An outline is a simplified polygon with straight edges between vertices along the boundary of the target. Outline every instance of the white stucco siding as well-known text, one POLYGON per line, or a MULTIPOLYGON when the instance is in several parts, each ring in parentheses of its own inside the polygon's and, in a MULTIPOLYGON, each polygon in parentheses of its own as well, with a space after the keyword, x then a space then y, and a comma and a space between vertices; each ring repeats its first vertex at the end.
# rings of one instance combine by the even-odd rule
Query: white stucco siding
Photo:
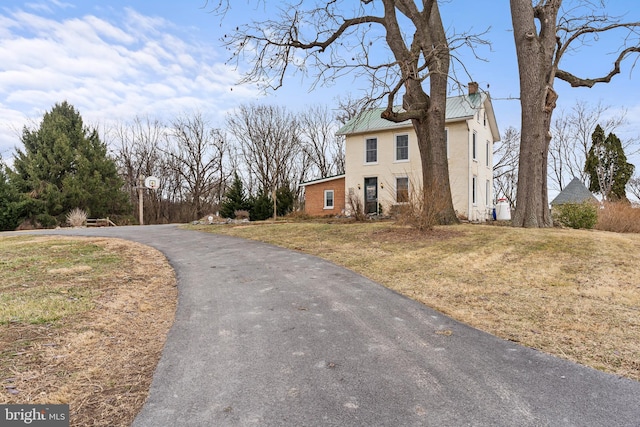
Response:
POLYGON ((469 166, 470 162, 469 137, 469 131, 466 121, 461 122, 450 123, 447 125, 449 140, 449 176, 454 208, 459 214, 467 215, 469 204, 469 166))
POLYGON ((468 208, 467 210, 469 219, 473 221, 481 221, 486 220, 489 216, 493 207, 493 202, 491 193, 493 184, 493 158, 492 154, 493 150, 493 136, 488 123, 483 120, 483 113, 481 110, 479 120, 477 116, 467 121, 469 129, 468 143, 469 163, 468 181, 469 185, 468 198, 468 208), (476 155, 474 160, 473 156, 473 136, 474 132, 476 136, 476 155), (476 177, 476 199, 474 204, 473 197, 473 178, 476 177))
MULTIPOLYGON (((364 200, 364 183, 366 178, 378 178, 378 201, 386 212, 391 206, 396 204, 396 177, 409 177, 409 193, 413 192, 421 187, 422 177, 420 156, 416 137, 412 127, 404 127, 364 133, 346 135, 345 192, 347 213, 349 213, 349 192, 364 200), (396 139, 397 135, 408 135, 408 160, 397 160, 396 155, 396 139), (366 162, 366 139, 375 138, 377 142, 377 158, 375 162, 366 162)), ((487 186, 490 194, 492 187, 493 136, 489 121, 484 121, 484 109, 479 116, 447 123, 448 141, 449 175, 453 204, 457 213, 465 216, 472 221, 483 221, 487 219, 492 207, 492 194, 487 195, 487 186), (473 135, 474 131, 476 135, 476 144, 475 161, 473 157, 473 135), (476 177, 475 204, 473 200, 473 181, 476 177), (487 158, 487 148, 490 154, 487 158)))
POLYGON ((392 130, 347 136, 346 145, 346 196, 348 205, 349 194, 350 188, 359 198, 364 199, 364 179, 374 177, 378 179, 378 201, 386 211, 396 203, 396 177, 408 177, 410 189, 421 182, 421 168, 419 151, 415 134, 411 128, 392 130), (396 139, 397 135, 406 135, 408 139, 408 160, 398 160, 396 156, 396 139), (377 161, 368 163, 366 159, 366 139, 377 139, 377 161))

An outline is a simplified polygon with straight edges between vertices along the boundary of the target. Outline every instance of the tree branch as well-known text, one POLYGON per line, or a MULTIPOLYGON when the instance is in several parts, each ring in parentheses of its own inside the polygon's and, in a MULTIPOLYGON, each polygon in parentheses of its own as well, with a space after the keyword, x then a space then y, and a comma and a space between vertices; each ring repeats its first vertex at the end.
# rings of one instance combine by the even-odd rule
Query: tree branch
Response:
POLYGON ((592 87, 598 83, 609 83, 613 77, 621 72, 620 65, 627 55, 631 53, 640 53, 640 46, 637 47, 630 47, 623 50, 614 63, 613 69, 605 76, 591 79, 578 77, 566 71, 558 69, 556 72, 556 77, 568 83, 573 87, 592 87))

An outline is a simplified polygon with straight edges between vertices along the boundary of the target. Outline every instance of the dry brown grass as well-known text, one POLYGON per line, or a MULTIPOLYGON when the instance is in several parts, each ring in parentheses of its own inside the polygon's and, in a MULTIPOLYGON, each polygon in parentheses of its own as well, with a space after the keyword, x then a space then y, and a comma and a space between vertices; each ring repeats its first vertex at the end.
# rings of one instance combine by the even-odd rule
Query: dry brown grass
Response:
POLYGON ((602 209, 598 209, 598 220, 595 228, 600 230, 627 233, 640 233, 640 208, 634 207, 628 203, 618 202, 620 203, 605 203, 602 209))
POLYGON ((640 235, 566 229, 526 229, 472 225, 437 227, 426 233, 388 223, 321 224, 316 223, 264 224, 240 228, 221 226, 200 228, 209 231, 260 240, 317 255, 353 270, 472 326, 524 345, 611 373, 640 380, 640 266, 636 258, 640 252, 640 235))
MULTIPOLYGON (((118 239, 43 237, 0 238, 0 288, 9 301, 22 300, 26 307, 40 299, 39 291, 54 295, 79 306, 69 310, 59 319, 51 312, 49 320, 43 321, 24 310, 21 316, 0 324, 0 404, 45 403, 69 403, 71 426, 129 426, 144 403, 163 344, 174 317, 177 294, 174 274, 164 257, 153 248, 118 239)), ((1 313, 13 313, 8 306, 1 313)))

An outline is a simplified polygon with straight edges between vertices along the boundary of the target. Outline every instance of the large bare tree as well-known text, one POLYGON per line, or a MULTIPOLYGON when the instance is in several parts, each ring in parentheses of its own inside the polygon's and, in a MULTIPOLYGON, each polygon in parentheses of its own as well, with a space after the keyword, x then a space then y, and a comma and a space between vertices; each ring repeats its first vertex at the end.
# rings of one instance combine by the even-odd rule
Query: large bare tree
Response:
POLYGON ((195 113, 191 115, 184 115, 174 119, 168 135, 165 152, 168 157, 169 168, 184 191, 184 199, 190 207, 191 219, 197 219, 217 208, 224 194, 226 183, 231 173, 226 166, 225 161, 228 155, 227 139, 219 129, 212 128, 206 118, 200 113, 195 113))
POLYGON ((325 178, 337 174, 344 174, 344 137, 340 135, 335 135, 338 129, 338 125, 329 109, 325 106, 317 105, 312 105, 300 114, 298 120, 300 128, 304 155, 308 157, 310 162, 316 170, 314 170, 316 176, 306 176, 305 179, 314 178, 325 178))
MULTIPOLYGON (((295 117, 283 107, 268 105, 243 105, 227 116, 227 129, 240 146, 241 154, 249 176, 249 191, 254 194, 264 191, 271 193, 284 186, 291 186, 297 183, 301 171, 297 169, 300 165, 300 154, 302 145, 300 141, 300 130, 295 117)), ((304 167, 309 164, 303 163, 304 167)))
MULTIPOLYGON (((395 122, 411 120, 417 136, 421 159, 425 194, 431 194, 440 199, 437 203, 426 201, 429 205, 442 207, 437 214, 439 222, 444 224, 457 222, 451 196, 445 138, 445 111, 452 50, 460 44, 473 44, 477 39, 470 35, 448 39, 443 26, 437 0, 362 0, 358 2, 342 0, 328 0, 324 2, 304 2, 278 3, 279 17, 241 26, 225 36, 224 40, 238 63, 247 59, 251 65, 244 81, 264 83, 275 89, 281 86, 292 69, 314 74, 316 84, 330 83, 352 71, 359 78, 368 80, 370 86, 369 99, 372 105, 384 99, 383 118, 395 122), (384 55, 379 52, 381 45, 389 49, 384 55), (401 102, 403 110, 394 107, 401 102)), ((228 1, 215 2, 216 10, 223 12, 232 7, 228 1)), ((268 8, 266 0, 263 7, 268 8)))
POLYGON ((121 176, 125 183, 125 189, 129 192, 131 203, 134 207, 139 201, 138 194, 140 183, 140 177, 155 176, 160 178, 160 186, 156 191, 145 190, 143 194, 144 212, 144 224, 154 224, 172 221, 168 216, 166 200, 170 199, 168 190, 171 186, 170 177, 166 169, 166 158, 160 148, 166 137, 166 127, 159 120, 138 116, 128 123, 120 123, 113 127, 108 133, 115 151, 116 162, 121 176))
POLYGON ((513 225, 525 227, 547 227, 553 225, 548 206, 547 169, 551 132, 552 116, 558 96, 554 88, 555 79, 560 79, 575 87, 591 87, 599 83, 608 83, 615 75, 620 73, 622 61, 634 53, 640 52, 637 31, 640 27, 640 22, 622 22, 619 18, 608 16, 603 1, 571 0, 509 0, 519 69, 522 122, 516 211, 513 218, 513 225), (609 34, 619 31, 621 43, 611 69, 606 75, 593 78, 580 77, 573 73, 561 68, 561 61, 568 52, 574 53, 582 45, 597 42, 605 33, 609 34))

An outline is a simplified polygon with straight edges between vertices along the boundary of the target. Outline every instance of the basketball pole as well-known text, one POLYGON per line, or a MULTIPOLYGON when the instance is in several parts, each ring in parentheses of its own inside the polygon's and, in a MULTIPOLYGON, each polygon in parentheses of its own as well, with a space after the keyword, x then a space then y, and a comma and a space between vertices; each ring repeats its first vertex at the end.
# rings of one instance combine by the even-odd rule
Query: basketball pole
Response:
POLYGON ((141 174, 139 177, 138 193, 139 201, 139 221, 140 225, 144 225, 143 212, 144 212, 143 203, 144 180, 144 178, 141 174))

